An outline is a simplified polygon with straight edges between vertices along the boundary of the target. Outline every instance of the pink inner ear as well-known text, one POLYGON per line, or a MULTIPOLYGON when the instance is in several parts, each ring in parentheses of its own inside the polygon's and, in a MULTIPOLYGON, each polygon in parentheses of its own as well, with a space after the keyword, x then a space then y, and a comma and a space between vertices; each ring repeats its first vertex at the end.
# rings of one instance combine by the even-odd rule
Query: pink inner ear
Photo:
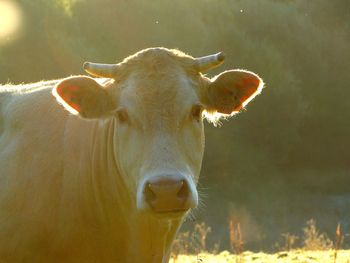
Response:
POLYGON ((239 111, 249 103, 260 91, 263 85, 262 80, 254 73, 248 71, 240 70, 230 70, 222 73, 215 77, 209 87, 209 96, 208 96, 211 101, 213 108, 215 108, 217 112, 225 114, 231 114, 239 111))
POLYGON ((76 99, 79 95, 79 87, 77 86, 66 86, 62 85, 57 87, 57 92, 62 99, 64 101, 72 108, 78 112, 81 112, 81 107, 76 102, 75 104, 76 99))
POLYGON ((81 111, 81 107, 77 104, 73 102, 70 102, 69 105, 71 107, 76 110, 76 111, 80 113, 81 111))
POLYGON ((242 103, 244 102, 252 96, 257 90, 259 86, 260 82, 260 80, 254 76, 247 76, 246 78, 245 76, 237 86, 240 90, 239 97, 240 102, 242 103))

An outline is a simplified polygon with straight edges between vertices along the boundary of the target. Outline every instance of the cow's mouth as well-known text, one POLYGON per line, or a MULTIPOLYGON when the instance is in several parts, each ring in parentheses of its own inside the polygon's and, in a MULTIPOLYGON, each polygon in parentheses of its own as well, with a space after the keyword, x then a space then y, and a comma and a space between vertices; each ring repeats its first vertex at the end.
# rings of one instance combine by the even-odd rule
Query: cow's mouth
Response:
POLYGON ((154 211, 152 208, 152 215, 159 219, 179 219, 186 215, 186 213, 190 210, 184 210, 176 209, 164 211, 154 211))

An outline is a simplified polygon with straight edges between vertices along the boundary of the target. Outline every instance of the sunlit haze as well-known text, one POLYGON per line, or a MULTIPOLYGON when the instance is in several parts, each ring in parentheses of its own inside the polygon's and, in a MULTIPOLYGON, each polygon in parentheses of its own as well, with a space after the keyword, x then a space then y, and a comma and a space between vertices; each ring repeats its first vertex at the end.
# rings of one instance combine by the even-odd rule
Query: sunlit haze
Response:
MULTIPOLYGON (((168 1, 160 0, 0 0, 0 258, 0 262, 40 262, 33 259, 13 261, 4 258, 4 246, 11 247, 10 252, 26 244, 28 248, 23 256, 30 255, 32 249, 43 247, 52 248, 60 242, 48 242, 53 235, 48 225, 68 221, 54 216, 34 220, 32 215, 46 211, 38 204, 45 201, 45 195, 55 197, 47 212, 60 205, 64 184, 71 189, 89 189, 74 183, 81 179, 63 176, 51 181, 52 173, 65 170, 51 168, 48 161, 41 160, 37 153, 68 137, 62 130, 60 138, 45 140, 39 134, 48 135, 49 130, 64 123, 51 109, 61 109, 68 117, 68 112, 57 102, 50 92, 26 103, 25 95, 34 99, 34 94, 7 95, 14 85, 23 84, 23 88, 40 87, 47 89, 59 80, 72 76, 91 76, 82 68, 85 61, 100 63, 120 63, 128 56, 146 48, 155 47, 176 48, 194 57, 200 57, 221 52, 226 53, 223 65, 205 73, 208 80, 228 70, 241 69, 254 72, 264 80, 265 87, 261 94, 238 114, 220 121, 221 114, 209 109, 203 113, 211 123, 205 122, 205 151, 198 183, 199 207, 190 213, 178 235, 173 250, 195 255, 191 262, 220 262, 209 257, 196 258, 199 251, 230 250, 242 256, 238 261, 251 262, 256 255, 242 253, 242 245, 244 250, 270 252, 286 250, 275 260, 257 258, 254 262, 326 262, 313 255, 306 259, 292 250, 306 247, 307 233, 319 232, 319 236, 313 239, 328 246, 334 240, 338 223, 341 229, 340 248, 350 249, 350 0, 243 0, 191 0, 168 1), (16 225, 21 225, 29 238, 33 236, 38 241, 27 243, 16 225), (36 173, 37 166, 42 167, 46 174, 40 182, 36 173), (47 219, 48 224, 36 230, 31 225, 47 219), (26 150, 15 154, 15 146, 18 141, 26 150), (18 170, 24 170, 23 184, 19 184, 18 170), (33 180, 48 186, 40 191, 33 180), (20 123, 28 120, 28 130, 20 123), (48 103, 41 107, 39 102, 45 99, 48 103), (15 175, 5 172, 9 169, 16 171, 15 175), (316 223, 311 227, 308 223, 312 218, 316 223), (19 215, 24 208, 29 214, 19 215), (19 205, 10 206, 11 199, 19 205), (293 255, 297 260, 286 260, 293 255), (18 246, 9 245, 18 240, 18 246), (22 163, 28 160, 28 168, 22 163), (16 135, 19 140, 9 139, 16 135), (35 129, 41 132, 30 134, 35 129), (31 206, 35 200, 36 208, 31 206)), ((84 144, 82 140, 51 150, 57 155, 47 159, 54 164, 73 157, 71 164, 90 153, 78 154, 74 146, 84 144), (67 156, 65 147, 75 151, 74 156, 67 156)), ((103 186, 114 187, 119 177, 108 176, 107 182, 100 177, 91 178, 91 183, 99 183, 94 189, 101 190, 101 195, 92 196, 90 200, 109 200, 113 197, 103 191, 103 186)), ((104 221, 113 222, 109 217, 92 216, 94 211, 108 210, 105 206, 90 210, 84 205, 87 218, 101 219, 101 223, 91 225, 91 231, 97 231, 104 221)), ((166 80, 165 75, 158 70, 158 63, 151 62, 148 70, 138 76, 158 75, 166 80)), ((179 141, 165 147, 166 151, 191 148, 193 141, 186 137, 187 144, 180 147, 179 141)), ((121 85, 135 70, 125 73, 119 71, 113 83, 121 85)), ((188 65, 191 84, 198 76, 197 69, 188 65)), ((166 89, 159 87, 159 102, 164 108, 170 106, 161 96, 166 89)), ((149 156, 138 149, 132 157, 142 159, 149 156)), ((148 84, 140 81, 140 87, 152 87, 161 81, 148 84)), ((134 108, 135 119, 146 114, 134 108)), ((81 118, 70 115, 71 121, 86 122, 81 118)), ((179 125, 175 123, 173 134, 179 134, 179 125)), ((93 137, 92 129, 80 132, 93 137)), ((206 89, 195 89, 198 94, 206 94, 206 89)), ((105 149, 95 141, 97 145, 88 149, 105 149)), ((182 114, 190 111, 190 106, 185 106, 182 114)), ((69 253, 75 254, 79 246, 75 246, 69 253)), ((196 160, 193 153, 185 157, 196 160)), ((341 261, 340 251, 336 263, 349 261, 341 261)), ((136 220, 130 220, 130 226, 134 226, 136 220)), ((336 261, 327 254, 330 263, 336 261)), ((237 262, 225 258, 222 262, 237 262)), ((136 185, 136 179, 127 184, 136 185)), ((115 116, 114 121, 118 120, 119 110, 115 116)), ((70 113, 78 113, 71 107, 70 113)), ((126 131, 131 125, 123 125, 126 131)), ((55 240, 61 240, 62 232, 55 240)), ((95 152, 94 157, 103 158, 95 152)), ((140 256, 139 261, 148 262, 140 256)), ((161 235, 152 232, 155 238, 161 235)), ((101 124, 108 121, 103 117, 101 124)), ((136 139, 129 144, 136 145, 136 139)), ((136 165, 130 165, 136 172, 136 165)), ((135 227, 135 233, 142 227, 135 227)))
POLYGON ((16 3, 15 3, 11 1, 0 1, 0 42, 3 42, 4 40, 8 40, 8 38, 13 36, 16 33, 20 26, 21 22, 21 13, 19 8, 16 3))

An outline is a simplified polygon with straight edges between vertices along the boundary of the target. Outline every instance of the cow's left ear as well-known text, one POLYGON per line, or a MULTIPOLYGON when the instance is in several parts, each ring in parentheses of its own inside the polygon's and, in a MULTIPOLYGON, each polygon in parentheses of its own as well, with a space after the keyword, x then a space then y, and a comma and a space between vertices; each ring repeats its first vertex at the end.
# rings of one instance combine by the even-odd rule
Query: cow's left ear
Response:
POLYGON ((92 78, 84 76, 75 76, 63 80, 57 84, 54 88, 52 93, 56 98, 60 104, 62 104, 67 110, 73 114, 78 115, 84 118, 98 118, 110 115, 109 114, 115 107, 110 95, 104 87, 98 83, 92 78))
POLYGON ((220 113, 229 115, 235 112, 239 111, 249 103, 256 95, 260 93, 263 87, 263 82, 261 78, 255 74, 255 73, 243 70, 230 70, 222 73, 211 79, 207 87, 206 97, 208 110, 207 111, 211 112, 215 111, 220 113))

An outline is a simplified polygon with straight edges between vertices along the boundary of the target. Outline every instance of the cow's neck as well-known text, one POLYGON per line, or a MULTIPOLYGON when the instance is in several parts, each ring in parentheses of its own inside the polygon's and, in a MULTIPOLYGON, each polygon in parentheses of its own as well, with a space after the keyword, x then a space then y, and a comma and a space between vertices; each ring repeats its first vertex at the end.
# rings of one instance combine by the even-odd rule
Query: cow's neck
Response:
MULTIPOLYGON (((72 228, 68 230, 73 233, 72 242, 81 242, 92 245, 99 238, 96 249, 104 249, 106 255, 110 254, 110 258, 123 255, 123 262, 140 262, 140 258, 144 262, 163 262, 162 259, 167 258, 169 253, 171 243, 182 220, 166 220, 160 221, 152 216, 142 214, 136 211, 135 194, 130 193, 126 185, 126 179, 119 171, 114 149, 114 138, 116 130, 115 120, 90 121, 78 120, 72 116, 67 122, 65 142, 65 170, 63 178, 64 195, 62 199, 64 204, 64 214, 61 221, 72 228)), ((99 259, 101 261, 101 252, 99 259)), ((96 248, 88 248, 92 250, 96 248)))

